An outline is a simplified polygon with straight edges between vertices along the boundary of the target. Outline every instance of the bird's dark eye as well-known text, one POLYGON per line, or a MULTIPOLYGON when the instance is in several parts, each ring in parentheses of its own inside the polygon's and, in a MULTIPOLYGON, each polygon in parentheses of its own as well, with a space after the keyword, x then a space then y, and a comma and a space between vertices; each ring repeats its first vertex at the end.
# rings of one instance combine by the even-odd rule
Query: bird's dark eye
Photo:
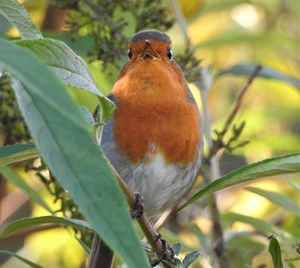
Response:
POLYGON ((171 48, 169 48, 167 53, 167 57, 171 60, 173 57, 173 52, 171 48))
POLYGON ((132 56, 132 52, 130 48, 128 51, 128 57, 130 60, 132 56))

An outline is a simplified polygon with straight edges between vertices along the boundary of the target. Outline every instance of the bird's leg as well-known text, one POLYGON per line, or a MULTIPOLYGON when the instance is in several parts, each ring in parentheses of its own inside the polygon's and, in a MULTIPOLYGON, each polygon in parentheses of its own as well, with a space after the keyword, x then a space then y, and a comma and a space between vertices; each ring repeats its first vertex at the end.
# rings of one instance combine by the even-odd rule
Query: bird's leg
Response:
POLYGON ((133 207, 130 212, 132 218, 135 219, 142 216, 144 212, 144 200, 143 196, 139 193, 135 193, 136 201, 133 207))
POLYGON ((157 265, 162 261, 165 259, 168 259, 166 260, 170 261, 174 258, 175 254, 173 248, 167 244, 166 240, 161 238, 161 234, 158 234, 156 238, 156 241, 160 240, 163 246, 163 253, 162 255, 158 257, 158 259, 151 263, 151 267, 155 267, 157 265))

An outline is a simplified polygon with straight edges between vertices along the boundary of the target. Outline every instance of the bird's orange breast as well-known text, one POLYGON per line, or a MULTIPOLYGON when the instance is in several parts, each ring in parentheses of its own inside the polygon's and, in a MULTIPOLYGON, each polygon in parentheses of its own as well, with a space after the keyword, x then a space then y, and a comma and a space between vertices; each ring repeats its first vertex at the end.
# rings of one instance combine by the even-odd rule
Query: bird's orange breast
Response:
POLYGON ((184 81, 179 73, 175 78, 170 70, 171 66, 166 66, 158 61, 152 61, 147 63, 143 62, 134 66, 123 77, 122 75, 113 88, 113 95, 117 97, 117 106, 114 117, 114 134, 115 140, 121 152, 127 156, 131 161, 136 163, 144 159, 147 154, 157 150, 163 155, 167 162, 179 164, 189 164, 196 158, 200 139, 200 130, 198 113, 195 105, 187 100, 187 94, 184 81))

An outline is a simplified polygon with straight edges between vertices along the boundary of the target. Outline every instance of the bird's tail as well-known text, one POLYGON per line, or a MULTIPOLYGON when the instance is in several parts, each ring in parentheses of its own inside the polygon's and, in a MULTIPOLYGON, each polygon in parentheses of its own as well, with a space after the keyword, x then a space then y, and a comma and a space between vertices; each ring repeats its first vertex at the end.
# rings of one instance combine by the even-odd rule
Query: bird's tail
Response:
POLYGON ((113 252, 100 238, 96 233, 94 237, 90 255, 89 260, 88 268, 110 268, 112 267, 113 257, 113 252))

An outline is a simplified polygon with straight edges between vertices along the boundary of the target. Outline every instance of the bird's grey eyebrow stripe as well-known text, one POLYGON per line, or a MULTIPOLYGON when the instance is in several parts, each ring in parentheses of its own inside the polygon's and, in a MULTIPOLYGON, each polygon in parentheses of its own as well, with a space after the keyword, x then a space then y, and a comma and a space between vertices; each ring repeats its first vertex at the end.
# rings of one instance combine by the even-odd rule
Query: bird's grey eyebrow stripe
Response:
POLYGON ((143 31, 135 34, 129 39, 129 43, 132 43, 140 40, 147 39, 153 39, 166 42, 171 43, 171 40, 167 34, 157 31, 143 31))

